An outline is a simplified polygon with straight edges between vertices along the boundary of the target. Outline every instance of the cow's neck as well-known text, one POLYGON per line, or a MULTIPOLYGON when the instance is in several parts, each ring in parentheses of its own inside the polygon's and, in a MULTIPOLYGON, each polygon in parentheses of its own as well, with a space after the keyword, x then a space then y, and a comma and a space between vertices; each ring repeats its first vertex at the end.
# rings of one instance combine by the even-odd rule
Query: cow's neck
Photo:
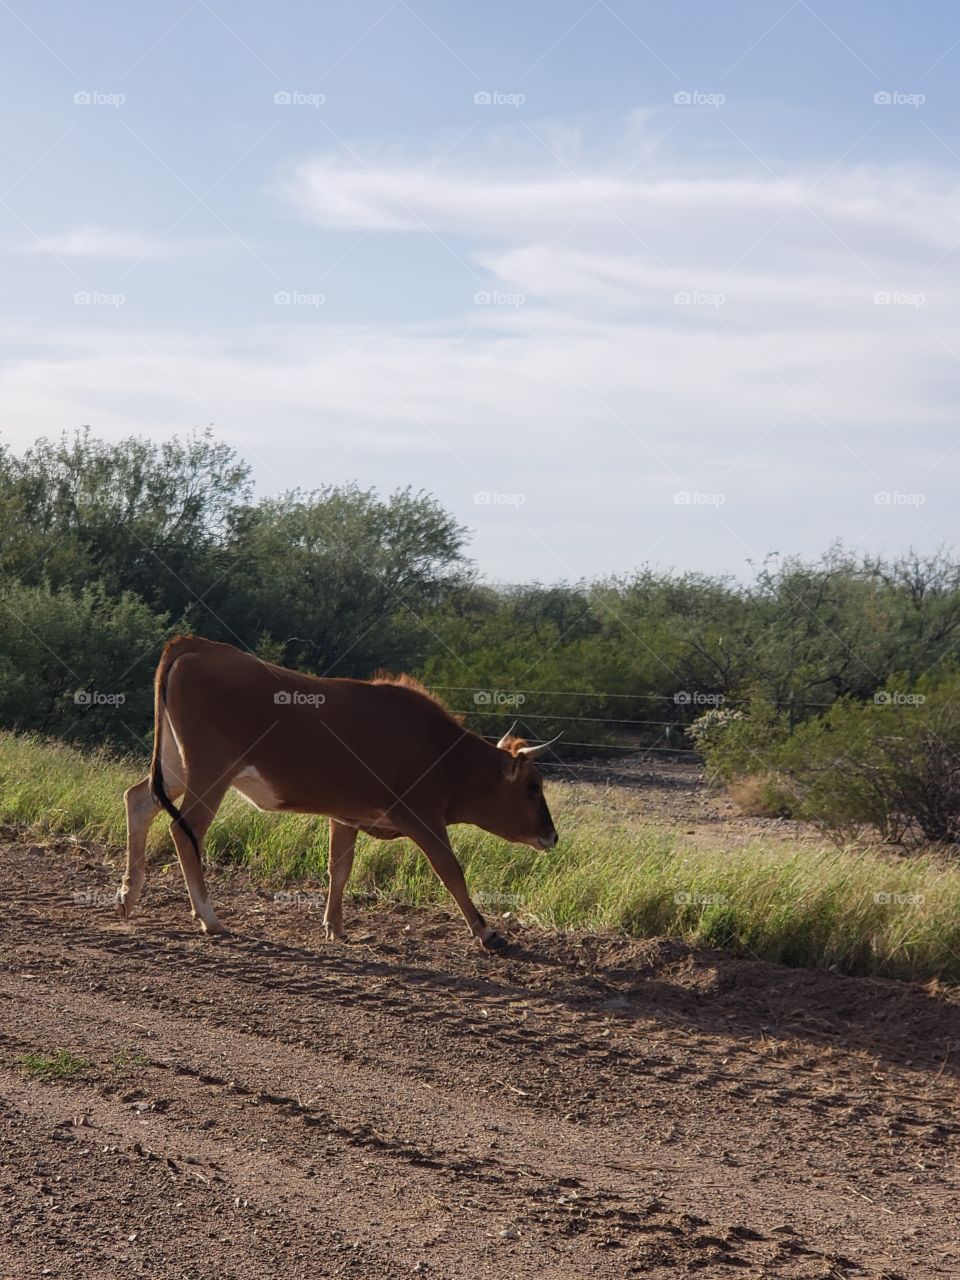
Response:
POLYGON ((448 807, 446 818, 448 823, 468 822, 480 825, 477 818, 487 810, 490 795, 503 779, 503 753, 496 747, 474 734, 470 733, 465 735, 456 748, 457 764, 455 779, 455 789, 448 807))

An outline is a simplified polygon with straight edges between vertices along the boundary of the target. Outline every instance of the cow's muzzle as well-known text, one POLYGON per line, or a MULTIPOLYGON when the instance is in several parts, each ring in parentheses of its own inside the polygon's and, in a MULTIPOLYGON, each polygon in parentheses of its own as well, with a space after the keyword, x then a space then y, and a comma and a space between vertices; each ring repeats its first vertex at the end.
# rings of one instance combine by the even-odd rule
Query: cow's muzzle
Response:
POLYGON ((539 847, 544 850, 549 850, 554 848, 558 844, 559 836, 554 828, 548 834, 539 836, 537 842, 539 847))

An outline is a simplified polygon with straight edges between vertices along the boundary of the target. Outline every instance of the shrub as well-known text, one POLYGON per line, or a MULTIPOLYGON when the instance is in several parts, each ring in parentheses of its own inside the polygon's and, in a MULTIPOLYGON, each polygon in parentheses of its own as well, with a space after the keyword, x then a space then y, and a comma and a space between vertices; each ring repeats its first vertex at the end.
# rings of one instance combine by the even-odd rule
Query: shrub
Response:
POLYGON ((35 731, 83 742, 111 741, 126 747, 142 746, 141 734, 152 718, 151 674, 167 630, 166 620, 133 595, 110 600, 99 586, 78 591, 12 584, 0 589, 0 723, 17 729, 35 731))
POLYGON ((911 684, 903 679, 888 681, 894 691, 880 690, 869 703, 847 698, 838 700, 825 714, 802 723, 790 733, 785 718, 759 703, 747 713, 711 712, 693 726, 693 735, 706 760, 710 775, 748 796, 783 805, 792 815, 814 822, 841 843, 856 837, 864 827, 873 827, 887 841, 960 842, 960 676, 935 681, 929 677, 911 684))
POLYGON ((905 833, 904 820, 898 806, 896 780, 884 746, 899 726, 882 720, 875 706, 844 699, 824 714, 799 726, 788 740, 778 745, 771 760, 796 816, 813 822, 842 844, 854 839, 865 826, 875 828, 885 840, 899 840, 905 833))
POLYGON ((696 748, 705 758, 709 781, 731 783, 766 772, 770 767, 772 753, 789 738, 789 727, 786 717, 765 700, 755 699, 746 711, 723 708, 711 709, 693 723, 688 732, 696 748))

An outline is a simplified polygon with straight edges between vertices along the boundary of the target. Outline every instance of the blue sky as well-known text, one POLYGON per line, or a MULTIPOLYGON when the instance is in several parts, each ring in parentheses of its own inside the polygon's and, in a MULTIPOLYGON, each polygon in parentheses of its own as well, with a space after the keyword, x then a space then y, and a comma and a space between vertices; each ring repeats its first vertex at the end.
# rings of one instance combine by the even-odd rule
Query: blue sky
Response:
POLYGON ((137 431, 159 438, 209 424, 252 462, 260 493, 354 480, 383 489, 426 486, 473 531, 472 551, 483 571, 500 580, 577 578, 625 571, 643 562, 740 574, 769 550, 815 554, 836 538, 874 552, 953 542, 958 427, 960 132, 955 89, 960 63, 960 10, 945 4, 844 3, 454 5, 450 3, 181 3, 0 5, 5 119, 0 238, 5 284, 0 321, 0 429, 13 447, 84 424, 112 439, 137 431))

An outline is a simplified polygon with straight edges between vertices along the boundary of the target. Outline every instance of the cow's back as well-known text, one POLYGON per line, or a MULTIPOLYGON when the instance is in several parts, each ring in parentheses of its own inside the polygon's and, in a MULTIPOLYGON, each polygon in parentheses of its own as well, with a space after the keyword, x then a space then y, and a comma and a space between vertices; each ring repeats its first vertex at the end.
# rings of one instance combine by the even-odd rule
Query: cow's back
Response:
POLYGON ((170 671, 168 702, 175 730, 178 722, 203 724, 204 740, 229 756, 235 771, 254 769, 278 794, 278 808, 313 810, 354 817, 390 808, 402 796, 428 803, 433 792, 440 802, 456 776, 456 748, 465 735, 463 728, 426 693, 401 683, 313 677, 267 663, 230 646, 214 645, 185 653, 170 671))

